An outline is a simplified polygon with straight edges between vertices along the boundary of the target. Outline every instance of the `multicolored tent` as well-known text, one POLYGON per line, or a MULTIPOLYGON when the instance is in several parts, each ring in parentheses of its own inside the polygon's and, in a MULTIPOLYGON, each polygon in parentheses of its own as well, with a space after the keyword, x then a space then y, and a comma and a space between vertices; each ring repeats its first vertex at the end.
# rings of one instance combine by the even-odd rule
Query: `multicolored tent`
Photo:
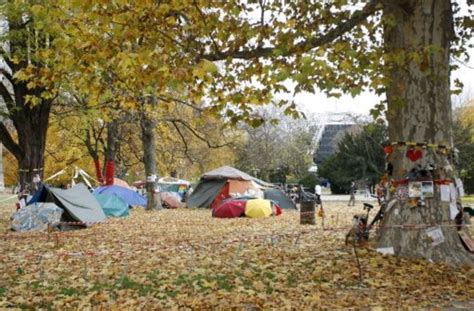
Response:
POLYGON ((193 192, 191 194, 187 203, 188 207, 209 208, 216 208, 221 205, 222 201, 231 197, 252 193, 258 193, 262 191, 256 185, 257 179, 235 168, 227 166, 223 166, 223 167, 213 170, 202 175, 200 180, 193 192))

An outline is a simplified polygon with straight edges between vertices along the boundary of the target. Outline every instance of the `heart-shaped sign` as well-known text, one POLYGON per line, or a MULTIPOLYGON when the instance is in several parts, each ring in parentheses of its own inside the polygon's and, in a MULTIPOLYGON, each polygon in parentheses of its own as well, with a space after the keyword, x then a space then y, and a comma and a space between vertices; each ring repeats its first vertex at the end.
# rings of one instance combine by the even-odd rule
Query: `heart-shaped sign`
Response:
POLYGON ((414 162, 421 158, 422 158, 423 154, 422 155, 422 150, 414 148, 411 148, 407 150, 406 155, 410 160, 414 162))
POLYGON ((393 152, 393 147, 390 145, 386 146, 383 148, 385 154, 389 155, 390 154, 393 152))

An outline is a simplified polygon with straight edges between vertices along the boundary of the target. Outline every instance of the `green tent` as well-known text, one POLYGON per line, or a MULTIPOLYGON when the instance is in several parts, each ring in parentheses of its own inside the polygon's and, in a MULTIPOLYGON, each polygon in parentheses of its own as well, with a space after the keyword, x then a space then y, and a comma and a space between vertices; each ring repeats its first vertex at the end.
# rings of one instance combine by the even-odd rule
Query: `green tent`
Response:
POLYGON ((127 203, 119 197, 114 195, 94 193, 95 198, 99 203, 107 217, 124 217, 129 215, 129 209, 127 203))

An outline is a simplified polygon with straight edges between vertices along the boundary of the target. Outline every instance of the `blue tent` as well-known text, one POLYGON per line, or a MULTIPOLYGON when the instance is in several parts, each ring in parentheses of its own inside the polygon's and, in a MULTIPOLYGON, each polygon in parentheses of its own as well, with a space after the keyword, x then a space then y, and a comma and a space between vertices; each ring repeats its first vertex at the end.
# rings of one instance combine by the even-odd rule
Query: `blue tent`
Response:
POLYGON ((98 193, 103 194, 114 195, 122 199, 126 204, 134 206, 141 206, 146 207, 146 199, 134 191, 130 189, 122 187, 115 185, 111 185, 109 186, 103 186, 95 189, 94 194, 98 193))
POLYGON ((99 203, 107 217, 124 217, 129 215, 129 211, 128 204, 119 197, 115 195, 103 194, 98 193, 94 193, 94 196, 99 203))

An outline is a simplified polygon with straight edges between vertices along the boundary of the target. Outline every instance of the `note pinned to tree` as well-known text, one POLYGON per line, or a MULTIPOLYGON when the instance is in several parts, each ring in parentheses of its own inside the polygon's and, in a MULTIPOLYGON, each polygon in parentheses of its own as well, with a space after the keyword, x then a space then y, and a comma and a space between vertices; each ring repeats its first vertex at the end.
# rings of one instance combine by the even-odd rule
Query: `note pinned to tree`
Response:
POLYGON ((444 202, 450 202, 450 187, 447 185, 440 185, 440 189, 441 201, 444 202))
POLYGON ((438 226, 434 226, 436 227, 433 227, 426 229, 426 233, 428 236, 432 241, 432 246, 436 246, 443 243, 444 241, 444 235, 441 229, 442 228, 438 226))

